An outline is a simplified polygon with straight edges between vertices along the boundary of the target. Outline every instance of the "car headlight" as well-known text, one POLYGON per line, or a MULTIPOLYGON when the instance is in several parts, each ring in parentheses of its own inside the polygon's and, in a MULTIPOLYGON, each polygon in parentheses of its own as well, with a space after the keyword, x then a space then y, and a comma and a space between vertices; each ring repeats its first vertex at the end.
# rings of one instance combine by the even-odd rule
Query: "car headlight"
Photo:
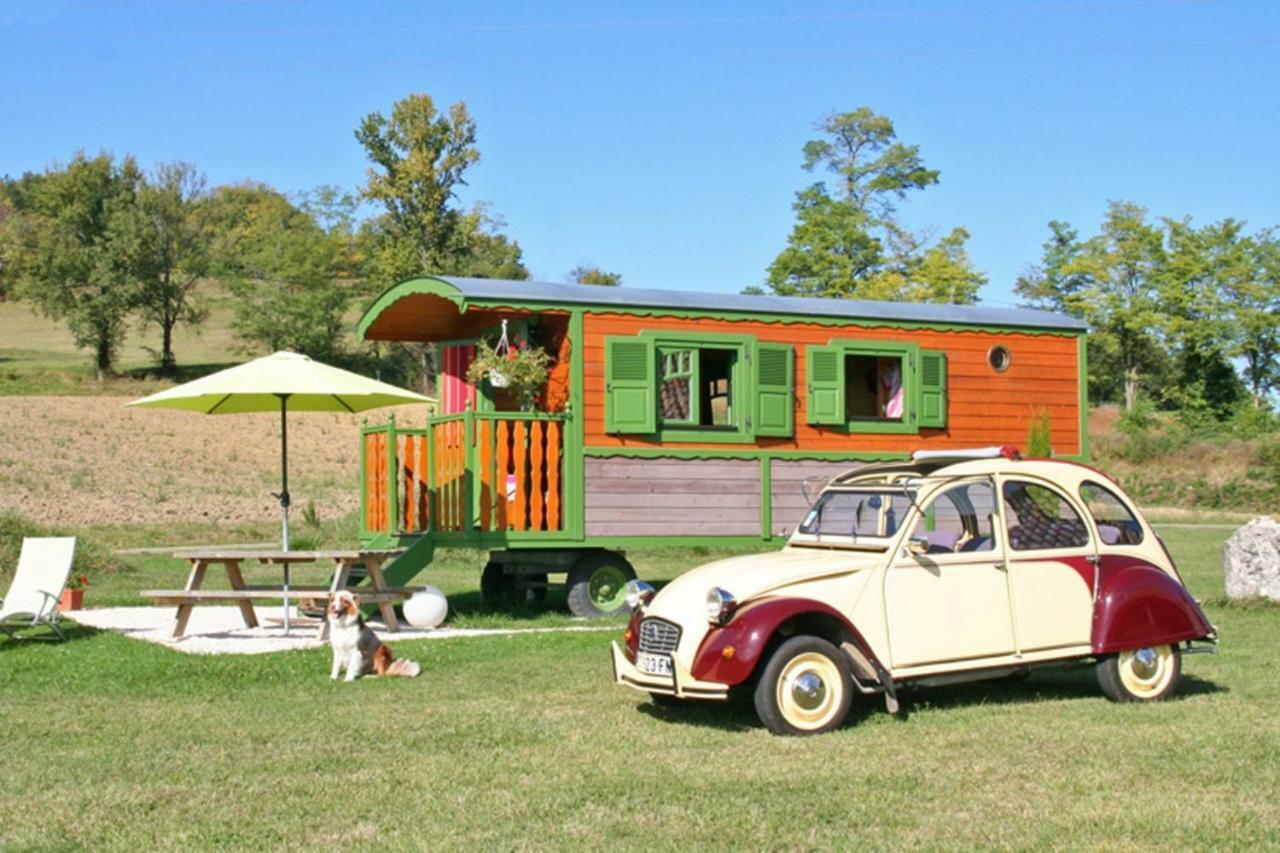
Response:
POLYGON ((722 625, 728 623, 737 607, 737 602, 730 592, 718 587, 712 587, 707 594, 706 605, 708 618, 711 622, 722 625))
POLYGON ((630 580, 625 587, 625 600, 628 607, 634 609, 645 606, 651 601, 655 594, 655 588, 642 580, 630 580))

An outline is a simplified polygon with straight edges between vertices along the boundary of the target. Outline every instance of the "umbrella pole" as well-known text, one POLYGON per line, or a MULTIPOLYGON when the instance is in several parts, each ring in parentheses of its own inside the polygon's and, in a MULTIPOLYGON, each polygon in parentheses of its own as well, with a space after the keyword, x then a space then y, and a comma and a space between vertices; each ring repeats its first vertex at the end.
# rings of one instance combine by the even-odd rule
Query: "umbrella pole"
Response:
MULTIPOLYGON (((282 490, 279 496, 282 513, 282 543, 284 552, 288 552, 290 547, 289 534, 289 512, 290 498, 288 488, 287 425, 287 401, 289 395, 279 394, 281 405, 281 428, 282 490)), ((289 570, 291 565, 286 561, 283 565, 283 615, 284 633, 288 636, 290 629, 289 570)))

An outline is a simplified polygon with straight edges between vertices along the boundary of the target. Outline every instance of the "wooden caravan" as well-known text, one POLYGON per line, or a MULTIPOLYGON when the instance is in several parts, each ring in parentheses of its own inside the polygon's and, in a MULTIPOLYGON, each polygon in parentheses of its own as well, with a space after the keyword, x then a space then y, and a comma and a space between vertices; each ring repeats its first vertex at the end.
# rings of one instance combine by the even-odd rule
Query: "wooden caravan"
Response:
POLYGON ((437 546, 462 545, 492 549, 482 585, 488 597, 536 600, 545 593, 548 574, 568 573, 571 608, 584 615, 622 608, 622 583, 633 575, 620 550, 648 544, 719 544, 781 539, 798 523, 807 506, 799 486, 806 478, 835 474, 861 462, 907 458, 911 451, 1002 444, 1025 446, 1032 418, 1047 417, 1055 456, 1087 458, 1085 327, 1073 319, 1040 310, 732 295, 445 277, 408 280, 381 295, 363 316, 359 332, 366 340, 437 343, 440 347, 442 413, 425 424, 367 426, 363 435, 363 536, 368 544, 385 545, 427 535, 437 546), (505 322, 525 345, 544 348, 552 360, 548 380, 532 407, 520 407, 503 389, 465 381, 479 341, 494 342, 505 322))

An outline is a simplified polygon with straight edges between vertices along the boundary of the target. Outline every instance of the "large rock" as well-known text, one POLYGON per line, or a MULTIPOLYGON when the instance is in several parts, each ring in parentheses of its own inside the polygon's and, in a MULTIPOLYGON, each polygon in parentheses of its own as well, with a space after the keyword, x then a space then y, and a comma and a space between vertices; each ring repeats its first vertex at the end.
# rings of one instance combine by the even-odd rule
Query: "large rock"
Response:
POLYGON ((1234 533, 1224 544, 1224 570, 1226 595, 1232 599, 1263 597, 1280 603, 1280 522, 1265 516, 1254 519, 1234 533))

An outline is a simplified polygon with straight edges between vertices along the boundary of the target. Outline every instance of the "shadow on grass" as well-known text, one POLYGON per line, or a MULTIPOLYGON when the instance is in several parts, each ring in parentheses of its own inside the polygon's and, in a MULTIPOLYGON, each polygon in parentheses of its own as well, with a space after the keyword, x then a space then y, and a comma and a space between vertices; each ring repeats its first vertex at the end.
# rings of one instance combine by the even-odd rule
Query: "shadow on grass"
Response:
MULTIPOLYGON (((995 705, 1029 703, 1042 700, 1055 701, 1104 698, 1091 666, 1041 669, 1022 679, 1010 678, 934 687, 908 688, 900 692, 905 714, 909 715, 913 707, 939 709, 977 705, 995 705)), ((1177 701, 1194 696, 1224 692, 1228 689, 1213 682, 1184 673, 1170 701, 1177 701)))
MULTIPOLYGON (((906 687, 899 690, 900 708, 898 720, 907 721, 915 709, 945 709, 981 705, 1027 704, 1044 700, 1095 700, 1104 698, 1091 667, 1042 670, 1020 680, 1007 678, 936 687, 906 687)), ((749 692, 744 690, 732 693, 728 702, 691 700, 687 701, 670 700, 659 705, 651 699, 636 706, 639 712, 662 722, 734 731, 744 731, 761 727, 749 692)), ((844 726, 856 726, 871 716, 885 712, 883 696, 877 694, 854 697, 844 726)), ((1169 701, 1179 701, 1195 696, 1229 692, 1228 688, 1198 677, 1184 674, 1175 693, 1169 701)))
POLYGON ((0 633, 0 652, 36 645, 59 645, 65 642, 72 642, 93 637, 101 632, 97 629, 66 621, 60 621, 59 625, 65 635, 65 640, 60 639, 47 625, 17 628, 10 632, 0 633))

